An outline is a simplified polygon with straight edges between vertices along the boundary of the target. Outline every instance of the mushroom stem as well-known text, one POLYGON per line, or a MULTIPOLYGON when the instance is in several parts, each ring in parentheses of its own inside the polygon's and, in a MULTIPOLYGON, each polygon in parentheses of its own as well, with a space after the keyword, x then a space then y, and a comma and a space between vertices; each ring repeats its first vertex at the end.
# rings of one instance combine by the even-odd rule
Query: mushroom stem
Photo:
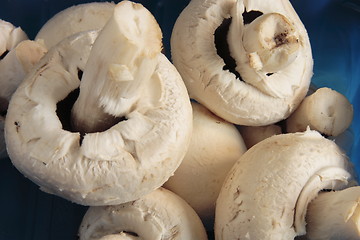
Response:
POLYGON ((307 239, 312 240, 338 239, 345 240, 359 239, 360 235, 360 186, 352 187, 340 191, 326 192, 322 192, 309 204, 306 218, 307 222, 307 239))
POLYGON ((72 110, 72 121, 74 130, 84 133, 95 132, 106 130, 117 122, 119 118, 127 115, 132 109, 141 95, 143 82, 148 80, 153 73, 157 64, 157 56, 161 51, 162 44, 161 41, 162 36, 161 31, 156 21, 149 11, 137 4, 127 1, 123 1, 115 7, 113 16, 109 20, 100 33, 93 46, 81 80, 79 97, 75 103, 72 110))
POLYGON ((302 102, 298 108, 286 121, 286 127, 288 132, 294 132, 305 131, 309 125, 312 130, 316 130, 328 136, 337 136, 344 132, 351 124, 353 117, 353 107, 346 97, 338 92, 329 88, 323 87, 325 88, 320 88, 314 93, 306 97, 302 102))
MULTIPOLYGON (((250 23, 244 26, 242 40, 243 38, 243 46, 248 55, 249 65, 257 71, 262 71, 270 73, 273 73, 283 69, 293 62, 298 54, 300 44, 298 40, 299 38, 294 26, 284 15, 277 13, 269 13, 260 16, 250 23)), ((237 51, 242 51, 242 48, 236 47, 239 41, 229 41, 229 45, 236 45, 231 48, 237 51)), ((238 11, 232 11, 237 13, 234 17, 241 15, 238 11)), ((230 31, 234 31, 234 28, 230 28, 230 31)))

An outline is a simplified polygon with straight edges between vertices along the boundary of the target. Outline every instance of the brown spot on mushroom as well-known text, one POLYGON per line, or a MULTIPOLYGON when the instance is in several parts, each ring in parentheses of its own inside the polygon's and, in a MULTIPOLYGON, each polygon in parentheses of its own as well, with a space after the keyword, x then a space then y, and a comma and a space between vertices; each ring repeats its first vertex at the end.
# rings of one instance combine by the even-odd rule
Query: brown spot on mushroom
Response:
POLYGON ((14 124, 16 128, 16 131, 18 134, 20 126, 20 122, 16 121, 15 120, 14 124))

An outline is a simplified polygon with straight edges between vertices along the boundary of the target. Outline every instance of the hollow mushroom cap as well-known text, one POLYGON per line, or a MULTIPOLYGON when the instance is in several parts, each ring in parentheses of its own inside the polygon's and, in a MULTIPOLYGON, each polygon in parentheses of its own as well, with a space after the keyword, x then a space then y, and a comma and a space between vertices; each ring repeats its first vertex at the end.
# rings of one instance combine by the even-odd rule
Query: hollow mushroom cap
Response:
POLYGON ((132 239, 147 240, 159 239, 194 240, 203 240, 207 239, 205 229, 199 217, 186 201, 170 191, 163 188, 160 188, 134 201, 114 206, 104 206, 90 207, 84 216, 79 229, 79 240, 112 239, 123 240, 132 239))
POLYGON ((349 169, 350 165, 346 156, 334 142, 321 136, 318 132, 308 130, 305 132, 299 133, 275 135, 262 141, 255 145, 244 154, 240 158, 227 176, 216 203, 215 230, 216 239, 267 239, 271 240, 292 239, 306 233, 305 224, 305 217, 308 203, 317 196, 318 192, 324 189, 341 189, 354 183, 349 169))
POLYGON ((92 2, 90 3, 85 3, 72 6, 65 9, 59 12, 49 19, 41 28, 37 34, 34 40, 43 40, 46 47, 50 48, 55 45, 63 39, 72 35, 78 32, 92 30, 97 30, 102 28, 112 15, 114 8, 116 4, 113 2, 92 2))
POLYGON ((216 116, 203 106, 198 103, 192 102, 193 112, 193 131, 189 148, 181 164, 174 174, 164 185, 165 188, 169 189, 181 197, 190 204, 201 218, 204 224, 207 229, 213 229, 215 210, 215 203, 224 180, 228 172, 234 164, 247 149, 242 137, 234 125, 216 116))
POLYGON ((309 87, 312 71, 313 63, 310 44, 306 30, 289 1, 283 0, 274 2, 257 0, 247 1, 225 0, 192 0, 182 12, 176 21, 171 38, 171 50, 173 62, 182 76, 188 89, 190 97, 198 101, 219 116, 235 124, 252 126, 267 125, 283 120, 293 112, 305 96, 309 87), (228 34, 224 32, 223 37, 227 41, 230 54, 236 65, 236 73, 223 69, 227 68, 225 61, 218 53, 217 39, 218 31, 229 18, 231 21, 228 34), (269 36, 272 43, 276 43, 279 36, 286 36, 282 44, 278 43, 268 51, 276 50, 270 54, 261 52, 263 41, 269 36), (275 66, 280 63, 283 68, 270 72, 263 68, 265 61, 275 66), (247 23, 246 16, 251 16, 260 14, 253 22, 247 23), (269 57, 261 63, 262 56, 269 57), (281 63, 284 58, 289 64, 281 63), (241 81, 235 74, 240 73, 241 81), (255 30, 261 28, 263 32, 255 30), (292 32, 291 36, 286 32, 292 32), (294 45, 296 49, 292 51, 294 45), (280 50, 276 52, 278 46, 280 50))
MULTIPOLYGON (((22 83, 14 94, 10 103, 5 124, 5 135, 9 155, 15 167, 27 177, 39 185, 42 190, 61 196, 71 201, 85 205, 103 205, 118 204, 133 200, 161 186, 174 172, 181 162, 189 145, 192 128, 192 114, 190 102, 185 86, 177 70, 163 54, 156 55, 156 68, 149 81, 145 82, 142 98, 137 101, 132 110, 125 116, 126 120, 121 121, 104 131, 85 134, 82 140, 79 133, 64 129, 57 112, 57 103, 64 99, 81 85, 78 72, 84 69, 92 48, 98 38, 98 31, 82 32, 64 40, 49 51, 22 83)), ((63 111, 71 112, 71 106, 63 111)))

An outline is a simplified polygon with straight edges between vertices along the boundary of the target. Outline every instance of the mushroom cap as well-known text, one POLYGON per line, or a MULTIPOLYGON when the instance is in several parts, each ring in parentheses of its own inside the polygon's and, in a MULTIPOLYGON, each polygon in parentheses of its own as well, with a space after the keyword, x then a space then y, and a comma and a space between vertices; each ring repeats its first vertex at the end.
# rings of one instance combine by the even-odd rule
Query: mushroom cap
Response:
POLYGON ((125 116, 126 120, 119 122, 105 131, 85 134, 81 142, 80 133, 65 130, 57 114, 57 103, 65 98, 81 84, 77 73, 83 70, 98 32, 91 31, 77 34, 62 41, 45 55, 34 70, 30 72, 14 94, 10 102, 5 125, 5 135, 9 155, 15 167, 27 177, 39 185, 42 190, 55 194, 74 202, 85 205, 103 205, 118 204, 133 200, 159 187, 172 175, 183 159, 190 141, 192 126, 192 114, 190 102, 184 83, 176 69, 164 55, 158 55, 158 63, 155 71, 145 87, 144 93, 131 112, 125 116))
POLYGON ((72 6, 61 11, 56 14, 51 18, 44 24, 36 35, 35 40, 42 39, 46 47, 50 48, 55 45, 63 39, 74 34, 78 32, 84 31, 101 29, 112 15, 115 6, 115 2, 93 2, 91 3, 85 3, 72 6))
POLYGON ((180 196, 191 205, 200 217, 207 229, 213 229, 215 210, 215 203, 226 175, 238 158, 247 150, 242 137, 234 125, 216 116, 203 106, 198 103, 192 102, 193 112, 193 131, 189 148, 181 164, 174 174, 163 186, 180 196))
POLYGON ((306 94, 310 83, 313 64, 310 44, 307 33, 302 23, 288 0, 283 0, 274 2, 257 0, 250 1, 222 0, 192 0, 179 16, 174 26, 171 38, 171 50, 173 62, 182 76, 189 92, 190 97, 201 103, 219 116, 234 124, 253 126, 267 125, 278 122, 286 118, 294 111, 306 94), (282 70, 272 73, 259 71, 243 66, 252 53, 246 51, 242 43, 242 35, 246 26, 243 21, 242 13, 253 11, 259 12, 263 14, 278 13, 286 17, 295 28, 299 36, 299 51, 293 62, 282 70), (225 63, 222 57, 218 55, 215 41, 216 31, 226 19, 231 18, 231 13, 237 9, 238 22, 232 21, 239 35, 227 37, 234 42, 238 42, 239 56, 230 56, 236 59, 237 70, 242 69, 241 77, 243 81, 237 78, 236 74, 224 69, 225 63), (272 89, 265 84, 269 83, 277 89, 272 89), (268 92, 263 91, 268 88, 268 92))
POLYGON ((341 93, 326 87, 321 87, 307 97, 305 97, 299 106, 286 121, 286 131, 291 132, 304 131, 309 126, 310 128, 328 136, 332 136, 336 137, 345 132, 352 123, 354 111, 353 107, 349 100, 343 95, 341 93))
POLYGON ((200 219, 196 213, 187 202, 172 192, 163 188, 160 188, 136 200, 119 205, 111 206, 104 206, 90 207, 84 216, 79 229, 79 240, 109 239, 159 239, 196 240, 203 240, 207 239, 205 229, 200 219))
POLYGON ((349 168, 350 164, 346 156, 334 142, 321 136, 318 132, 307 130, 307 132, 275 135, 262 141, 255 145, 244 154, 240 158, 229 173, 225 181, 216 204, 215 227, 216 239, 267 239, 271 240, 292 239, 296 236, 305 234, 305 216, 308 203, 317 196, 318 192, 324 189, 341 189, 353 183, 349 168))
POLYGON ((24 40, 28 39, 27 35, 20 27, 16 27, 11 23, 0 19, 0 55, 4 54, 3 53, 12 49, 19 43, 24 40))

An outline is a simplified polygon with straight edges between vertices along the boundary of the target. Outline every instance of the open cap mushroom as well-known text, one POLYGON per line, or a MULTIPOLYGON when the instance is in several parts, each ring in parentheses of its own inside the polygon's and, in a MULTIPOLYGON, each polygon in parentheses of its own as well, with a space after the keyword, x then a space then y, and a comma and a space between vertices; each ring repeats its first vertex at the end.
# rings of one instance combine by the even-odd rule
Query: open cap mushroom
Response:
POLYGON ((207 236, 203 225, 199 217, 186 201, 170 191, 163 188, 160 188, 134 201, 119 205, 90 207, 84 216, 79 229, 79 240, 93 240, 97 239, 108 240, 112 239, 121 240, 147 240, 159 239, 194 240, 206 240, 207 236))
POLYGON ((326 240, 330 239, 337 240, 355 240, 360 238, 360 186, 354 186, 338 191, 323 192, 309 203, 306 219, 307 224, 306 227, 307 234, 306 235, 307 239, 312 240, 326 240))
POLYGON ((201 218, 204 224, 207 229, 213 229, 215 210, 215 203, 224 180, 228 172, 237 160, 247 149, 241 135, 234 125, 216 116, 199 103, 192 102, 193 112, 193 129, 190 146, 181 164, 174 174, 164 185, 164 186, 181 197, 190 204, 201 218))
POLYGON ((79 33, 62 41, 48 52, 17 89, 10 102, 5 125, 6 141, 10 158, 17 169, 40 186, 42 190, 55 194, 77 203, 85 205, 103 205, 118 204, 134 200, 159 187, 173 174, 182 161, 190 141, 192 126, 192 114, 190 101, 184 84, 177 70, 161 52, 161 31, 151 13, 141 5, 124 0, 115 7, 114 14, 100 32, 92 31, 79 33), (73 101, 81 99, 84 90, 87 95, 85 112, 90 115, 84 116, 79 113, 80 119, 88 117, 91 123, 95 123, 96 130, 88 127, 92 124, 84 124, 81 132, 71 127, 70 114, 76 114, 76 110, 71 109, 73 101), (112 110, 122 109, 121 113, 112 110), (93 93, 94 88, 101 91, 93 93), (78 98, 76 92, 81 91, 78 98), (89 111, 89 106, 94 112, 89 111))
POLYGON ((190 97, 196 100, 227 121, 241 125, 257 126, 275 123, 288 117, 296 108, 307 93, 312 75, 313 63, 309 39, 305 28, 288 0, 270 1, 253 0, 249 1, 238 0, 192 0, 177 19, 171 37, 171 51, 173 61, 183 78, 189 91, 190 97))
POLYGON ((43 40, 47 48, 50 48, 55 45, 63 39, 74 34, 78 32, 92 30, 97 30, 102 28, 112 15, 115 6, 115 2, 92 2, 90 3, 85 3, 72 6, 61 11, 56 14, 45 23, 36 35, 35 40, 43 40))
POLYGON ((270 240, 293 239, 297 236, 306 234, 305 218, 309 202, 316 197, 321 190, 339 190, 355 183, 351 171, 351 165, 347 157, 334 142, 323 137, 316 131, 307 130, 306 132, 275 135, 260 142, 251 148, 244 154, 240 158, 229 173, 220 192, 216 205, 215 226, 215 233, 216 239, 266 239, 270 240))
POLYGON ((306 97, 304 99, 298 108, 286 121, 286 128, 287 132, 305 131, 308 126, 312 129, 322 133, 327 136, 332 136, 336 137, 348 129, 353 119, 353 106, 345 96, 336 91, 326 87, 323 87, 318 89, 313 93, 306 97))

